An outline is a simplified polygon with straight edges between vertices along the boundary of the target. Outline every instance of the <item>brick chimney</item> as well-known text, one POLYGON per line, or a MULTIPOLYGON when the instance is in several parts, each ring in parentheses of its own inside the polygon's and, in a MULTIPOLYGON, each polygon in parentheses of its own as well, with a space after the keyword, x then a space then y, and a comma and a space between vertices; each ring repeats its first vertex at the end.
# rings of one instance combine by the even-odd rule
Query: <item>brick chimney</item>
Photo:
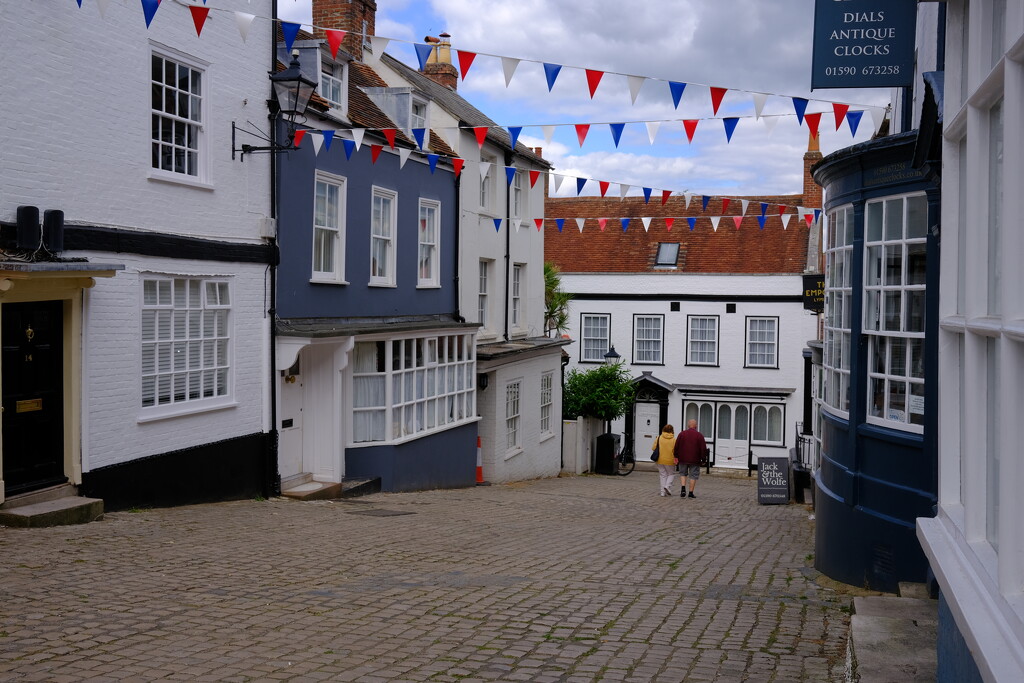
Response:
POLYGON ((363 61, 364 43, 369 44, 369 37, 375 34, 375 14, 377 7, 375 0, 312 0, 312 22, 315 27, 314 34, 319 38, 325 38, 324 29, 336 29, 346 31, 347 35, 342 43, 342 49, 352 55, 357 61, 363 61))
POLYGON ((811 167, 823 158, 820 150, 820 138, 809 134, 808 150, 803 157, 803 206, 811 208, 822 208, 822 200, 823 196, 822 187, 815 182, 811 174, 811 167))
POLYGON ((450 37, 449 33, 441 33, 439 37, 426 36, 425 42, 434 46, 428 59, 423 72, 430 79, 453 90, 457 90, 458 78, 458 72, 452 62, 450 37))

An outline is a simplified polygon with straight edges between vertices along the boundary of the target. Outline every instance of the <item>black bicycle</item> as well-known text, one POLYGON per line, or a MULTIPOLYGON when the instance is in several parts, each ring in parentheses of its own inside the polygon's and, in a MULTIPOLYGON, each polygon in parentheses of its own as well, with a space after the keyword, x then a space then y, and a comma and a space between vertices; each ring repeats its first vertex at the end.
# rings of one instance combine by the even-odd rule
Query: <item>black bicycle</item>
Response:
POLYGON ((615 457, 615 461, 616 475, 625 476, 629 474, 634 470, 636 462, 633 453, 624 450, 615 457))

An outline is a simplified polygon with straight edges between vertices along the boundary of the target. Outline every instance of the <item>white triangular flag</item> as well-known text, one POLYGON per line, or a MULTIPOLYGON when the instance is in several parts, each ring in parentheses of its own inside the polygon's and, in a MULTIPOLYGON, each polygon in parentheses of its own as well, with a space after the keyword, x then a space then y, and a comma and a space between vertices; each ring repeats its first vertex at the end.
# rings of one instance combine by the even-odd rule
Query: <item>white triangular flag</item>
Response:
POLYGON ((760 119, 764 107, 767 99, 767 94, 754 92, 753 95, 755 110, 755 118, 760 119))
POLYGON ((631 97, 632 104, 635 104, 638 94, 646 80, 646 78, 641 76, 627 76, 627 79, 631 97))
POLYGON ((370 48, 368 51, 364 49, 364 63, 370 64, 378 62, 383 54, 390 40, 389 38, 383 38, 375 36, 370 36, 370 48))
POLYGON ((558 174, 554 174, 555 192, 557 193, 565 177, 565 176, 558 174))
POLYGON ((352 128, 351 131, 353 140, 355 144, 355 150, 359 151, 364 138, 365 130, 364 128, 352 128))
POLYGON ((649 137, 650 143, 652 145, 654 144, 655 138, 660 127, 661 123, 660 121, 649 121, 645 123, 649 137))
POLYGON ((584 218, 575 218, 580 233, 582 233, 584 225, 586 219, 584 218))
POLYGON ((883 107, 869 107, 874 125, 876 134, 879 131, 886 117, 887 109, 883 107))
POLYGON ((742 209, 742 213, 741 215, 745 216, 749 204, 749 200, 741 200, 742 209))
POLYGON ((520 230, 522 222, 522 218, 512 218, 511 221, 515 228, 515 232, 518 233, 520 230))
POLYGON ((506 85, 506 87, 509 87, 512 78, 520 62, 519 59, 508 57, 501 57, 506 85))
POLYGON ((105 18, 105 13, 107 8, 109 4, 109 0, 96 0, 96 2, 101 18, 105 18))
MULTIPOLYGON (((246 42, 248 33, 255 16, 255 15, 242 12, 234 12, 237 27, 243 41, 246 42)), ((97 0, 98 4, 102 8, 105 4, 107 0, 97 0)))
POLYGON ((712 223, 714 231, 717 231, 721 217, 719 216, 711 216, 710 219, 712 223))
POLYGON ((620 184, 620 201, 624 200, 631 186, 627 184, 620 184))
POLYGON ((480 162, 478 168, 480 175, 481 183, 487 175, 492 164, 487 162, 480 162))
POLYGON ((648 233, 652 219, 651 217, 642 217, 641 219, 646 233, 647 231, 648 233))
POLYGON ((780 216, 783 226, 784 230, 787 229, 790 220, 793 214, 784 213, 780 216))
POLYGON ((692 198, 693 197, 693 193, 689 191, 685 191, 684 193, 685 201, 685 205, 686 209, 688 209, 692 198))
POLYGON ((323 137, 322 132, 318 131, 314 131, 308 136, 310 137, 315 151, 315 155, 318 155, 323 144, 323 137))
POLYGON ((778 122, 779 118, 778 116, 766 116, 761 119, 763 122, 768 132, 769 137, 774 130, 778 122))
POLYGON ((403 168, 410 156, 412 149, 402 147, 398 149, 399 155, 400 165, 400 169, 403 168))
POLYGON ((545 141, 545 148, 550 147, 554 132, 556 126, 552 125, 543 125, 542 129, 545 141))

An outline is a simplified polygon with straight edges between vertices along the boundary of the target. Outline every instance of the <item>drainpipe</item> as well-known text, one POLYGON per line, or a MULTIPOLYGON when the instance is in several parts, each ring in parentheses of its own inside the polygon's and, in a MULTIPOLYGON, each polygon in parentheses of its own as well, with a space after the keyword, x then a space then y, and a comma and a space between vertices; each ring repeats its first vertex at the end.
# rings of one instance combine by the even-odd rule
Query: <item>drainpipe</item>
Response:
MULTIPOLYGON (((506 217, 505 264, 506 282, 504 302, 504 332, 503 337, 505 342, 509 340, 509 327, 511 280, 510 244, 511 236, 511 189, 506 182, 506 217)), ((512 163, 512 152, 506 152, 504 156, 505 160, 505 166, 510 166, 512 163)))
POLYGON ((455 294, 455 304, 453 316, 456 322, 464 323, 465 319, 461 314, 461 308, 460 255, 461 213, 461 174, 455 177, 455 203, 453 213, 455 217, 454 255, 454 275, 453 279, 455 294))
MULTIPOLYGON (((271 424, 266 447, 266 475, 264 483, 264 498, 280 495, 280 478, 278 468, 277 389, 278 376, 276 364, 276 291, 277 267, 279 260, 279 249, 276 236, 277 232, 278 165, 276 153, 271 152, 270 156, 270 217, 274 222, 275 237, 269 240, 271 262, 269 266, 270 289, 268 314, 270 326, 270 405, 271 424)), ((271 22, 271 60, 270 64, 271 74, 275 71, 277 57, 276 46, 276 20, 271 22)), ((277 113, 271 115, 269 142, 272 149, 277 143, 277 113)), ((278 0, 272 0, 272 16, 274 20, 278 19, 278 0)))

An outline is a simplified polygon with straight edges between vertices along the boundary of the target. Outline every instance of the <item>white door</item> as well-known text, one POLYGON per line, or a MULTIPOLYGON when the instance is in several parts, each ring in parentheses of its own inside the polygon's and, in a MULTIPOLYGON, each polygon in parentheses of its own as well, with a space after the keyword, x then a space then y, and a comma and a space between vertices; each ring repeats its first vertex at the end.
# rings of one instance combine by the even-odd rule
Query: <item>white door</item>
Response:
POLYGON ((282 479, 303 473, 303 424, 304 388, 299 358, 294 365, 285 372, 280 384, 279 435, 278 462, 279 473, 282 479))
POLYGON ((658 424, 660 417, 660 403, 636 403, 634 407, 635 415, 634 432, 634 454, 638 460, 649 459, 653 440, 659 436, 662 425, 658 424))
POLYGON ((716 424, 715 457, 715 466, 723 467, 746 468, 748 459, 750 416, 749 407, 743 404, 719 404, 716 424))

